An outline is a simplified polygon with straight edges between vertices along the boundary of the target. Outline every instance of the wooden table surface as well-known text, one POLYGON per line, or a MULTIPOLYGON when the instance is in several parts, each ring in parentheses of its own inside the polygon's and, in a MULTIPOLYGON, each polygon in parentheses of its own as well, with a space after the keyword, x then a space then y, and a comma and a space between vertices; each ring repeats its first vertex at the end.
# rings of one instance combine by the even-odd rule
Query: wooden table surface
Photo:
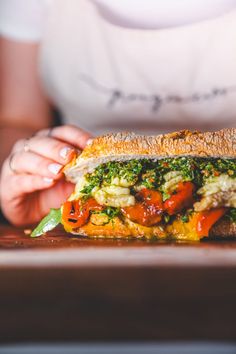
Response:
POLYGON ((169 243, 138 240, 112 240, 77 238, 66 235, 60 229, 42 237, 33 240, 20 229, 1 225, 0 231, 0 342, 29 341, 46 341, 71 340, 75 341, 162 340, 236 340, 236 241, 212 241, 196 243, 169 243))

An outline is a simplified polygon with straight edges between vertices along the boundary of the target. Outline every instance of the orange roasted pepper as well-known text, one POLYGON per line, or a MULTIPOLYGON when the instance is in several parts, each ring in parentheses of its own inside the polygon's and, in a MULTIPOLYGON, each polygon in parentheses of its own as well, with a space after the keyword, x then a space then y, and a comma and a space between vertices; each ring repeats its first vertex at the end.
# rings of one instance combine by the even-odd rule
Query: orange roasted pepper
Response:
POLYGON ((227 210, 227 208, 218 208, 201 212, 197 214, 196 225, 196 229, 197 233, 199 236, 200 237, 208 236, 210 229, 226 212, 227 210))
POLYGON ((171 195, 171 197, 164 202, 164 209, 169 215, 173 215, 179 213, 182 209, 186 208, 191 207, 194 201, 193 196, 193 195, 195 188, 194 184, 191 182, 180 182, 177 187, 175 192, 176 193, 171 195))
POLYGON ((160 192, 152 190, 145 188, 136 194, 137 203, 133 206, 125 207, 121 209, 124 215, 132 221, 144 226, 152 226, 156 224, 161 221, 161 215, 163 211, 163 207, 162 196, 160 192))
POLYGON ((99 205, 94 198, 89 198, 87 201, 83 202, 80 199, 72 201, 68 201, 63 204, 62 221, 62 223, 66 226, 73 228, 77 228, 82 226, 87 223, 90 216, 90 212, 96 210, 102 210, 103 206, 99 205))

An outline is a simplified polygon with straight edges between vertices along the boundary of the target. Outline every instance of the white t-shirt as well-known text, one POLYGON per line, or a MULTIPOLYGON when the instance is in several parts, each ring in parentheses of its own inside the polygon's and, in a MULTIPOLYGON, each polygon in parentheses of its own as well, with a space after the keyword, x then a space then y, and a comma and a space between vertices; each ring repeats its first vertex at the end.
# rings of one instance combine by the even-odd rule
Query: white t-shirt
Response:
POLYGON ((65 121, 76 124, 95 133, 126 129, 153 133, 183 128, 197 128, 214 129, 225 126, 235 126, 236 104, 236 0, 62 0, 0 0, 0 33, 13 39, 25 41, 40 41, 40 48, 39 68, 45 89, 63 114, 65 121))
MULTIPOLYGON (((100 12, 111 20, 122 26, 136 28, 151 29, 164 28, 188 24, 222 15, 235 8, 236 4, 236 0, 140 0, 91 0, 97 5, 100 12)), ((0 33, 11 38, 22 40, 37 41, 41 38, 45 21, 45 15, 48 7, 53 0, 0 0, 0 33)))

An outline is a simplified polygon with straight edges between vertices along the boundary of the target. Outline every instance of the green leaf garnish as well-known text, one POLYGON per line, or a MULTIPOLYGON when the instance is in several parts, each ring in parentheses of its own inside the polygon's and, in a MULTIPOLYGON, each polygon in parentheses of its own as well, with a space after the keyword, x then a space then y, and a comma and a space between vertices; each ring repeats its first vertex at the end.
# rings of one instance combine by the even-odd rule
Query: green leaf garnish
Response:
POLYGON ((30 236, 32 237, 36 237, 40 236, 49 231, 55 228, 61 221, 61 210, 60 208, 58 209, 50 209, 50 210, 49 214, 44 217, 38 225, 32 232, 30 236))
POLYGON ((182 222, 185 223, 189 222, 189 217, 186 213, 185 215, 182 215, 181 218, 182 222))

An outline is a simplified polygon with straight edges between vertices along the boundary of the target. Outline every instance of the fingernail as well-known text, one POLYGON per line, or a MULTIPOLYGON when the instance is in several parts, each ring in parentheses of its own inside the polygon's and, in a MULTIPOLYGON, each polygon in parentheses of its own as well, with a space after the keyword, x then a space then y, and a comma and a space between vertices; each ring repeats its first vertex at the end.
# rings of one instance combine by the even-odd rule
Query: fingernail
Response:
POLYGON ((64 159, 66 159, 68 156, 73 150, 73 149, 69 147, 65 147, 61 149, 59 153, 60 156, 64 159))
POLYGON ((52 183, 54 181, 53 178, 43 177, 44 182, 47 183, 52 183))
POLYGON ((93 139, 91 138, 87 140, 86 145, 91 145, 93 141, 93 139))
POLYGON ((57 175, 59 173, 63 166, 59 164, 55 163, 52 164, 51 163, 48 167, 48 170, 55 175, 57 175))

